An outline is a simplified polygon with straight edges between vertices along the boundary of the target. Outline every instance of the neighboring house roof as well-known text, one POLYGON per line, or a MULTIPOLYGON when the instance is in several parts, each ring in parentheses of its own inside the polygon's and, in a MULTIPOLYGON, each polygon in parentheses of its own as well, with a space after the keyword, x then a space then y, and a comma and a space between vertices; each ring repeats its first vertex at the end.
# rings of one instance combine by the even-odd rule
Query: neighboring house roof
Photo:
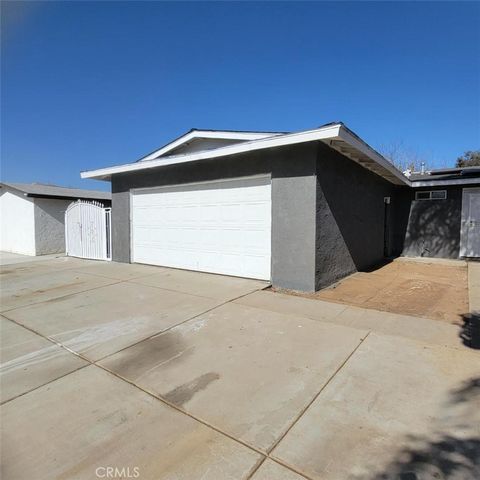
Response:
POLYGON ((237 154, 316 141, 321 141, 368 169, 397 185, 410 185, 409 180, 394 166, 342 123, 334 122, 315 129, 292 133, 240 132, 213 131, 200 131, 194 130, 136 162, 122 165, 81 172, 81 178, 94 178, 102 180, 110 180, 111 176, 120 173, 145 170, 164 166, 224 157, 237 154), (198 133, 204 135, 209 132, 213 135, 232 135, 245 135, 241 142, 207 150, 191 152, 179 155, 165 155, 171 146, 170 152, 175 149, 174 143, 198 133), (245 138, 249 135, 257 135, 257 138, 245 138))
POLYGON ((429 171, 422 173, 412 173, 409 179, 414 187, 439 186, 474 184, 480 183, 480 167, 465 167, 461 168, 438 169, 429 171))
POLYGON ((24 183, 20 183, 0 182, 0 188, 8 188, 19 191, 28 197, 55 198, 77 199, 100 200, 111 200, 111 193, 102 191, 68 188, 52 185, 48 185, 37 183, 26 184, 24 183))

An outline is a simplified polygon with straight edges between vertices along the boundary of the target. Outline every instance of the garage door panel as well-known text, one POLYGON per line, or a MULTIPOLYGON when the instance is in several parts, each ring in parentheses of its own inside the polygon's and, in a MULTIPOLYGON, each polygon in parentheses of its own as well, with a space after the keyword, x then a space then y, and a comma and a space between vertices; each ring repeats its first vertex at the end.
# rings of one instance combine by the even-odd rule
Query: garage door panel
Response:
POLYGON ((270 178, 262 177, 192 185, 187 185, 145 190, 132 193, 132 261, 181 268, 255 278, 270 279, 271 221, 271 193, 270 178))

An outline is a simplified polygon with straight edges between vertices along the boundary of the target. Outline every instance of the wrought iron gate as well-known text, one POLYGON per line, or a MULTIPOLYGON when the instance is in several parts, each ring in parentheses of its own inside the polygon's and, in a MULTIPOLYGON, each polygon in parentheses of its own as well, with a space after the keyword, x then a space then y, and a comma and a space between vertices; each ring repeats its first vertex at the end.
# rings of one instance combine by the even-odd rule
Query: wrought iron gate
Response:
POLYGON ((98 202, 90 202, 79 200, 70 204, 65 213, 65 228, 66 254, 69 256, 92 259, 103 260, 111 260, 111 208, 105 208, 98 202))

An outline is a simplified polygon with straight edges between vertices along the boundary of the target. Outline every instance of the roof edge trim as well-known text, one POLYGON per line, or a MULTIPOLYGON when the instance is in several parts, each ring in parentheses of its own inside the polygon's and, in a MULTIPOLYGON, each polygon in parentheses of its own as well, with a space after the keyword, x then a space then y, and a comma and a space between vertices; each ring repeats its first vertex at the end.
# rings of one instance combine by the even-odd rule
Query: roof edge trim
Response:
POLYGON ((89 171, 85 171, 81 172, 81 178, 85 178, 108 179, 111 175, 115 174, 148 169, 163 166, 215 158, 253 151, 318 140, 333 138, 337 138, 341 125, 334 125, 318 129, 268 137, 256 140, 248 141, 211 150, 206 151, 174 156, 164 157, 147 161, 131 163, 89 171))
POLYGON ((389 174, 390 180, 394 176, 399 184, 410 185, 410 181, 395 167, 354 133, 341 123, 327 125, 316 129, 286 134, 281 134, 235 144, 206 151, 156 158, 151 160, 126 164, 89 171, 81 172, 81 178, 92 178, 102 180, 108 180, 115 174, 138 171, 164 166, 217 158, 254 151, 314 141, 342 140, 371 159, 389 174))
POLYGON ((151 160, 164 155, 170 151, 194 139, 199 138, 242 140, 248 141, 281 135, 281 132, 255 132, 237 131, 215 130, 205 130, 193 129, 177 138, 158 149, 137 160, 139 162, 151 160))

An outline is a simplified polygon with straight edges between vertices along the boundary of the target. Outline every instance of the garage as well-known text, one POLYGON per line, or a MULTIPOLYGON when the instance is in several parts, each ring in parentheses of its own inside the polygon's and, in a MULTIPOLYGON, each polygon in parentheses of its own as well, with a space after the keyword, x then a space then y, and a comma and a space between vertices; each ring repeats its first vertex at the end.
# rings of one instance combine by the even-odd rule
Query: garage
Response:
POLYGON ((132 262, 252 278, 270 280, 271 266, 271 180, 269 175, 252 177, 131 190, 131 228, 132 262))

